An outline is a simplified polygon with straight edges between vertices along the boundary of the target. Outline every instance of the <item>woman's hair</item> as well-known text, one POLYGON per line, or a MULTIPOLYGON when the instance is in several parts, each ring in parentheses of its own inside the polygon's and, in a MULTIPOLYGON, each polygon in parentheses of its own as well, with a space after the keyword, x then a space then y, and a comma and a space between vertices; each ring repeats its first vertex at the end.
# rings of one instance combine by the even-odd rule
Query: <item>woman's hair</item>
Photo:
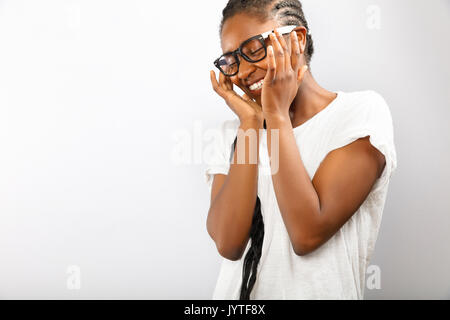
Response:
POLYGON ((303 26, 307 29, 305 57, 307 66, 309 66, 311 58, 314 52, 313 42, 303 11, 301 2, 297 0, 229 0, 222 12, 222 18, 219 30, 219 36, 221 36, 224 23, 229 18, 239 13, 244 13, 252 15, 262 22, 272 19, 278 22, 280 26, 293 25, 299 25, 303 26))
MULTIPOLYGON (((244 259, 242 277, 242 282, 239 300, 250 300, 250 294, 256 281, 257 267, 261 256, 264 233, 264 225, 261 210, 261 205, 259 197, 257 196, 251 225, 250 234, 251 245, 244 259)), ((235 148, 236 147, 237 137, 234 140, 230 159, 232 159, 235 148)), ((263 125, 266 130, 266 123, 264 119, 263 125)))
MULTIPOLYGON (((223 17, 220 26, 219 36, 221 36, 224 23, 229 18, 239 13, 244 13, 251 14, 262 22, 272 19, 276 20, 280 26, 291 25, 302 25, 307 29, 305 59, 308 66, 314 51, 313 43, 302 8, 302 4, 297 0, 230 0, 222 12, 223 17)), ((261 205, 259 197, 257 197, 250 232, 251 245, 244 259, 243 267, 241 291, 240 292, 240 300, 249 300, 251 292, 256 281, 257 267, 261 256, 264 234, 264 225, 261 210, 261 205)), ((233 144, 233 153, 235 149, 237 136, 233 144)), ((264 120, 264 128, 266 128, 266 124, 264 120)))

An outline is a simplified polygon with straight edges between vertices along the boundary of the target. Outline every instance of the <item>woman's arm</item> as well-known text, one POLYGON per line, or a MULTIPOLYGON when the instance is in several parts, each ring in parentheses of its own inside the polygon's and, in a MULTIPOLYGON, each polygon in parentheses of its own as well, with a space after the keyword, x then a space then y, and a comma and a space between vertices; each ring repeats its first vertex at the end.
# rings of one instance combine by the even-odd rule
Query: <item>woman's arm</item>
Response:
POLYGON ((294 135, 289 115, 290 106, 304 77, 307 67, 301 63, 304 46, 304 34, 300 45, 297 33, 291 33, 291 45, 289 49, 286 42, 279 32, 270 35, 273 47, 268 47, 268 71, 264 80, 262 94, 262 108, 267 127, 268 150, 271 157, 279 160, 275 170, 271 164, 273 172, 272 179, 278 204, 294 250, 299 255, 305 255, 319 247, 338 231, 342 226, 357 210, 369 193, 376 180, 380 175, 385 164, 384 155, 371 145, 368 138, 359 139, 343 147, 330 152, 321 163, 312 181, 304 167, 294 135), (273 129, 278 130, 279 146, 275 149, 279 153, 277 157, 272 157, 271 135, 273 129))
POLYGON ((280 118, 266 118, 269 155, 271 154, 270 130, 279 129, 279 157, 278 172, 272 175, 273 183, 277 200, 284 222, 295 252, 299 255, 304 255, 313 251, 331 238, 356 211, 364 201, 377 179, 382 173, 385 163, 384 155, 370 144, 368 137, 359 139, 341 148, 334 150, 327 155, 318 168, 312 182, 305 168, 293 133, 291 121, 280 118))
POLYGON ((207 219, 207 230, 211 237, 214 241, 219 252, 222 256, 230 260, 235 260, 240 259, 247 245, 256 201, 257 191, 257 182, 259 155, 259 129, 263 127, 260 120, 255 119, 241 122, 240 127, 243 131, 243 135, 240 134, 238 129, 236 152, 234 152, 233 161, 230 166, 228 175, 216 174, 213 181, 211 193, 211 203, 207 219), (245 163, 238 163, 238 156, 240 153, 239 145, 246 139, 245 132, 249 129, 254 132, 254 144, 245 142, 245 159, 245 163), (256 152, 255 159, 250 158, 250 152, 256 152))

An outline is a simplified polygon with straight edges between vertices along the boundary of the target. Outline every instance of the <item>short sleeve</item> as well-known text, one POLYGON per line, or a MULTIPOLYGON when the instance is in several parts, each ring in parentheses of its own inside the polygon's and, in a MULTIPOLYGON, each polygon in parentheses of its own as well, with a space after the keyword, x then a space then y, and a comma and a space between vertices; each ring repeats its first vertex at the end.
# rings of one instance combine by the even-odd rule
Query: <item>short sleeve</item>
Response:
POLYGON ((394 133, 393 122, 389 107, 383 97, 375 91, 369 90, 363 92, 352 101, 348 101, 348 106, 344 109, 344 113, 339 118, 332 140, 332 149, 340 148, 360 138, 369 136, 370 143, 382 153, 385 157, 386 163, 381 176, 377 180, 372 189, 373 192, 383 189, 389 181, 397 166, 397 159, 394 141, 394 133))
POLYGON ((206 182, 209 189, 211 192, 213 178, 214 174, 228 174, 230 166, 230 160, 233 142, 240 123, 238 118, 233 120, 225 120, 218 128, 209 130, 207 134, 209 143, 205 151, 205 160, 206 164, 205 177, 206 182))

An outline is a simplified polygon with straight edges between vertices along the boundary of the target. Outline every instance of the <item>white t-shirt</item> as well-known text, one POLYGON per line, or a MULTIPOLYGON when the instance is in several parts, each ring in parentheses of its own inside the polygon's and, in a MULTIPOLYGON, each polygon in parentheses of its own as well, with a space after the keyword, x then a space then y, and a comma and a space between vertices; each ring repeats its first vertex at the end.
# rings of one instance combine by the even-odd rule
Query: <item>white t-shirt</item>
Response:
MULTIPOLYGON (((258 184, 258 195, 260 199, 265 232, 263 241, 262 254, 259 262, 256 281, 249 299, 363 299, 367 268, 374 248, 379 229, 391 175, 397 167, 396 153, 393 136, 393 124, 389 108, 382 96, 374 91, 345 92, 338 91, 337 96, 330 104, 301 125, 293 128, 294 133, 303 163, 311 179, 325 156, 334 149, 342 147, 362 137, 370 135, 370 143, 385 155, 386 166, 365 201, 346 223, 328 241, 311 253, 301 256, 295 254, 278 206, 270 172, 267 144, 266 130, 262 130, 260 138, 260 158, 258 184)), ((213 175, 219 173, 224 174, 228 173, 233 142, 240 124, 239 119, 224 121, 220 127, 206 171, 206 181, 211 191, 213 175)), ((246 249, 241 259, 234 261, 223 259, 212 299, 238 300, 242 280, 243 260, 251 244, 249 240, 246 249)))

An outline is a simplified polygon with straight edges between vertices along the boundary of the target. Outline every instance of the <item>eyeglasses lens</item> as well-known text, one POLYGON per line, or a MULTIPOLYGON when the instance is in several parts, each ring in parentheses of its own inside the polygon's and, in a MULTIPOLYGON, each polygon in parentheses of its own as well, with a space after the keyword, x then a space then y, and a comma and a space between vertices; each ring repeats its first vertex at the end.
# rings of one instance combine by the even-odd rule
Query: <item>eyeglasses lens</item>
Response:
MULTIPOLYGON (((265 54, 266 54, 264 46, 259 39, 253 39, 253 40, 246 42, 241 49, 242 54, 246 56, 246 58, 252 62, 259 61, 264 58, 265 54)), ((233 54, 228 54, 222 56, 219 60, 219 65, 222 71, 227 75, 231 75, 236 73, 238 69, 238 62, 233 54)))
POLYGON ((219 66, 223 72, 227 75, 230 75, 235 73, 238 69, 238 64, 233 54, 226 54, 221 57, 218 62, 219 66))

